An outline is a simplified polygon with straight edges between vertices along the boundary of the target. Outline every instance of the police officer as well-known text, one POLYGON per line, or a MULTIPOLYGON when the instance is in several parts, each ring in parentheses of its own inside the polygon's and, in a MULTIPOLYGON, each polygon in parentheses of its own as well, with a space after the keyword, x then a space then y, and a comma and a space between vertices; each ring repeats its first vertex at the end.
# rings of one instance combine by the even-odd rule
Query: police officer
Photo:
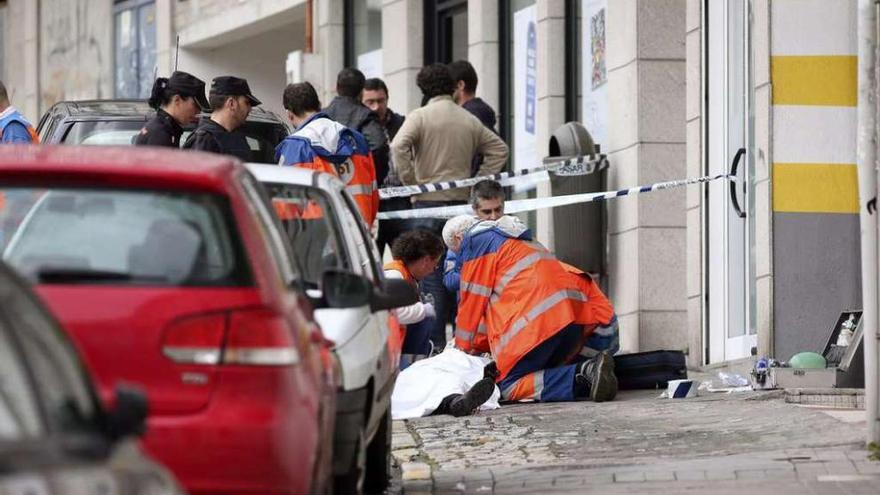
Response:
POLYGON ((203 110, 208 111, 208 102, 205 96, 205 82, 185 72, 176 71, 168 78, 157 78, 153 86, 150 98, 147 103, 156 110, 156 114, 141 130, 139 134, 135 136, 133 143, 137 145, 149 145, 179 148, 184 125, 197 122, 198 113, 203 110))
POLYGON ((204 119, 200 122, 198 127, 187 139, 183 148, 233 155, 245 161, 251 161, 251 152, 244 134, 235 131, 244 124, 253 106, 261 105, 260 100, 253 96, 246 80, 232 76, 221 76, 213 79, 209 95, 209 103, 212 111, 210 118, 204 119))

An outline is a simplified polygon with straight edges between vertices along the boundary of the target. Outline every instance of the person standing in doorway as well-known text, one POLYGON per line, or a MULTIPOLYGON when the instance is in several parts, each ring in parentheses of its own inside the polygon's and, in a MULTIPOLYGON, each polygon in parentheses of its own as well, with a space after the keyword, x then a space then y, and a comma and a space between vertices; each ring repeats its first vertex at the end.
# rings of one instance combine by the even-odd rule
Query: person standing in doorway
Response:
POLYGON ((22 144, 39 143, 38 135, 33 127, 15 107, 11 105, 6 87, 0 80, 0 142, 7 144, 22 144))
POLYGON ((154 83, 148 104, 156 110, 156 115, 150 119, 135 137, 133 141, 134 145, 147 145, 179 148, 184 125, 197 122, 199 111, 209 110, 209 104, 205 96, 205 82, 185 72, 176 71, 168 78, 157 78, 154 83))
POLYGON ((237 131, 246 121, 252 107, 260 105, 261 101, 253 95, 246 80, 232 76, 221 76, 213 79, 209 97, 209 102, 212 112, 209 118, 202 120, 197 128, 187 139, 183 148, 233 155, 244 161, 251 161, 251 152, 244 135, 237 131))

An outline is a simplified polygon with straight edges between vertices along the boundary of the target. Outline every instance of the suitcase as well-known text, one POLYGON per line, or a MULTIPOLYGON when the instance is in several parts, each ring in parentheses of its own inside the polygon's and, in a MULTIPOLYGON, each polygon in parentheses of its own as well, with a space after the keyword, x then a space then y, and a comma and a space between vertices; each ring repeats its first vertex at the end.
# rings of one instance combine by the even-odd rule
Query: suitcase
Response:
POLYGON ((685 356, 682 351, 657 350, 653 351, 618 355, 614 355, 615 367, 615 373, 618 379, 618 388, 622 390, 666 388, 668 380, 687 379, 687 370, 685 356))

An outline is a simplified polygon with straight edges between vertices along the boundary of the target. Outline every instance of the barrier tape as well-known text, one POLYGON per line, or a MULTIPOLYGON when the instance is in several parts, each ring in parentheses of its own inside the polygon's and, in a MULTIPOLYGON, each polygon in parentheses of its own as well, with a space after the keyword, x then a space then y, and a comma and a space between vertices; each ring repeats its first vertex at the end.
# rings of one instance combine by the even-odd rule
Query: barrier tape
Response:
POLYGON ((591 161, 584 156, 580 156, 551 163, 538 167, 510 172, 503 172, 493 175, 476 177, 453 181, 418 185, 397 186, 379 189, 380 199, 385 199, 399 197, 405 197, 423 193, 441 191, 471 186, 485 180, 497 180, 504 186, 512 186, 522 182, 531 182, 548 180, 548 176, 538 177, 536 176, 545 172, 551 172, 559 176, 568 176, 585 175, 608 166, 607 158, 603 155, 591 161))
MULTIPOLYGON (((613 191, 577 194, 553 197, 505 201, 505 214, 511 214, 582 203, 601 201, 633 194, 639 194, 722 179, 737 180, 730 174, 721 174, 713 176, 707 176, 662 182, 613 191)), ((452 206, 380 212, 377 218, 381 220, 394 219, 435 218, 449 218, 460 215, 473 213, 472 207, 466 204, 452 206)))

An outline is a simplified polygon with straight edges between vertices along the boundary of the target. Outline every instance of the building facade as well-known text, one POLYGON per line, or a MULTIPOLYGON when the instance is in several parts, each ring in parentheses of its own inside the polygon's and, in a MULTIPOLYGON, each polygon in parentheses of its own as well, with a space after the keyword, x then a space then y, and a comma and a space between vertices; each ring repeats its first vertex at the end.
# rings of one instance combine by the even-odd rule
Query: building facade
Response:
MULTIPOLYGON (((146 97, 155 75, 167 75, 176 67, 208 80, 220 74, 244 76, 267 108, 282 114, 281 95, 287 81, 310 80, 326 103, 333 97, 336 73, 345 66, 357 66, 369 77, 383 77, 389 88, 390 108, 404 114, 422 103, 414 78, 423 65, 468 58, 481 77, 477 93, 498 112, 500 134, 511 145, 511 168, 534 167, 548 154, 551 134, 567 121, 581 121, 608 156, 607 188, 614 189, 729 171, 739 150, 738 180, 732 190, 726 181, 627 197, 606 203, 607 229, 584 234, 603 238, 604 265, 598 270, 620 317, 623 350, 686 349, 691 366, 736 361, 756 350, 785 360, 798 350, 819 350, 839 311, 860 306, 858 212, 855 164, 855 0, 838 0, 262 0, 8 0, 0 3, 0 39, 3 43, 0 71, 15 104, 34 121, 54 102, 65 99, 146 97), (736 198, 744 218, 731 205, 736 198)), ((554 225, 552 211, 540 210, 530 216, 540 240, 552 248, 567 225, 554 225)), ((550 196, 551 186, 543 182, 532 195, 550 196)))

